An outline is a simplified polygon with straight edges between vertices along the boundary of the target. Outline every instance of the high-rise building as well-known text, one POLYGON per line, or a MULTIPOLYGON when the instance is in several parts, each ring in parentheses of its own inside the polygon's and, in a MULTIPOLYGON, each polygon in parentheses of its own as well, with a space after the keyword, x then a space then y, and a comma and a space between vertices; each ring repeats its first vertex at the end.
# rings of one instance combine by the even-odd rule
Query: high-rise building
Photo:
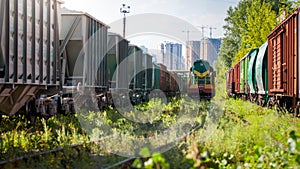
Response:
POLYGON ((186 68, 189 69, 196 60, 200 59, 200 41, 189 41, 187 42, 186 51, 186 68))
POLYGON ((213 62, 217 60, 218 59, 218 55, 220 50, 221 43, 221 39, 213 38, 206 38, 202 40, 201 41, 200 54, 200 58, 206 60, 208 60, 211 65, 213 65, 213 62))
POLYGON ((199 41, 190 41, 187 43, 186 50, 186 65, 188 69, 191 67, 195 60, 202 59, 209 61, 210 64, 213 65, 213 62, 217 60, 221 44, 221 39, 213 38, 205 38, 199 41))
POLYGON ((182 53, 182 44, 175 43, 169 42, 164 43, 166 44, 161 44, 161 51, 163 59, 163 64, 166 65, 169 70, 180 70, 184 69, 184 61, 182 53))

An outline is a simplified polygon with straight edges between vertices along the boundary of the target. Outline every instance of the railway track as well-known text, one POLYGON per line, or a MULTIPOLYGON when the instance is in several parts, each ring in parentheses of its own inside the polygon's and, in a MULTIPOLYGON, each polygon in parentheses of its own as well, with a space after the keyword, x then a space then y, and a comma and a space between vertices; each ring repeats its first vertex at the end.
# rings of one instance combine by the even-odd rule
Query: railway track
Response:
MULTIPOLYGON (((156 148, 157 152, 159 152, 159 150, 164 149, 164 148, 174 144, 181 140, 182 140, 191 135, 197 131, 201 128, 203 128, 203 124, 199 124, 187 133, 181 137, 180 137, 177 139, 173 140, 173 141, 168 143, 168 144, 160 146, 156 148)), ((121 168, 127 168, 131 166, 131 165, 134 161, 134 160, 138 158, 139 157, 130 157, 128 158, 127 158, 123 160, 117 162, 112 165, 102 168, 104 169, 121 168)))
MULTIPOLYGON (((69 151, 73 149, 79 152, 84 149, 87 149, 88 145, 97 144, 101 142, 107 140, 105 139, 110 139, 114 137, 115 136, 111 135, 93 141, 82 143, 73 144, 68 146, 57 148, 50 150, 43 151, 37 152, 31 152, 25 155, 19 157, 11 158, 13 159, 4 160, 0 161, 0 168, 4 168, 9 165, 12 166, 16 166, 17 169, 23 161, 24 162, 28 161, 31 159, 39 159, 44 158, 44 157, 53 155, 56 156, 60 153, 64 154, 64 151, 69 151)), ((135 131, 142 128, 143 129, 149 129, 147 128, 153 124, 146 124, 144 125, 133 129, 133 131, 135 131)), ((117 165, 121 165, 125 163, 126 161, 130 161, 130 159, 125 159, 123 163, 122 161, 120 164, 117 165)))
MULTIPOLYGON (((0 168, 5 168, 6 166, 10 166, 10 168, 17 168, 20 166, 27 165, 27 162, 30 161, 34 162, 41 163, 40 159, 46 159, 50 157, 54 157, 55 159, 59 159, 58 157, 62 156, 63 158, 67 157, 70 152, 72 152, 75 154, 83 154, 91 160, 95 162, 97 168, 113 168, 126 166, 131 165, 136 158, 131 157, 131 158, 120 157, 120 156, 115 158, 113 154, 107 154, 107 151, 96 152, 90 148, 92 144, 96 145, 98 149, 104 148, 101 145, 111 139, 111 140, 115 139, 115 134, 111 134, 94 141, 79 143, 67 146, 45 151, 37 152, 29 152, 25 155, 0 161, 0 168), (103 162, 102 158, 114 158, 110 161, 115 164, 103 162), (101 162, 98 163, 99 157, 101 162)), ((160 124, 161 120, 157 123, 147 123, 143 125, 139 125, 132 129, 127 132, 134 135, 138 134, 139 136, 150 137, 145 131, 156 133, 154 132, 158 131, 162 134, 172 132, 170 128, 165 128, 166 126, 160 124)), ((174 146, 174 144, 192 134, 196 131, 200 129, 204 124, 206 115, 202 115, 198 114, 202 121, 200 124, 193 124, 197 126, 192 129, 187 131, 183 134, 179 134, 179 136, 172 141, 167 141, 162 145, 151 151, 153 152, 158 152, 169 147, 174 146)), ((75 156, 71 155, 74 159, 83 157, 81 156, 75 156)))
POLYGON ((44 157, 53 155, 56 156, 60 153, 64 154, 64 151, 76 150, 78 153, 79 155, 81 150, 88 150, 89 145, 96 144, 112 137, 113 136, 107 136, 100 139, 93 141, 82 143, 73 144, 68 146, 57 148, 50 150, 43 151, 37 152, 32 153, 28 154, 18 157, 6 160, 4 160, 0 161, 0 168, 5 168, 5 166, 9 165, 13 166, 17 166, 23 162, 25 161, 25 162, 31 159, 39 159, 44 157))
MULTIPOLYGON (((0 168, 6 168, 7 166, 15 168, 21 167, 23 163, 32 160, 40 161, 41 159, 45 159, 48 157, 53 156, 55 157, 60 155, 58 154, 65 154, 65 151, 69 151, 72 152, 76 151, 78 155, 82 152, 80 151, 84 151, 89 148, 87 148, 89 144, 96 144, 108 139, 112 138, 114 136, 108 136, 98 140, 89 142, 87 143, 82 143, 74 144, 69 146, 57 148, 56 149, 38 152, 32 153, 22 156, 6 160, 0 161, 0 168)), ((124 157, 118 157, 122 159, 112 165, 108 164, 94 164, 99 168, 103 168, 108 169, 120 167, 123 168, 129 167, 133 162, 136 158, 136 157, 125 158, 124 160, 124 157)), ((192 134, 203 126, 203 124, 199 124, 194 128, 191 131, 167 144, 160 146, 156 148, 157 152, 162 149, 166 147, 170 146, 192 134)), ((146 127, 150 124, 146 124, 143 128, 148 128, 146 127)), ((107 157, 103 157, 105 156, 104 154, 102 158, 107 158, 107 157)), ((112 156, 110 155, 108 158, 112 156)), ((96 157, 95 160, 97 160, 96 157)))

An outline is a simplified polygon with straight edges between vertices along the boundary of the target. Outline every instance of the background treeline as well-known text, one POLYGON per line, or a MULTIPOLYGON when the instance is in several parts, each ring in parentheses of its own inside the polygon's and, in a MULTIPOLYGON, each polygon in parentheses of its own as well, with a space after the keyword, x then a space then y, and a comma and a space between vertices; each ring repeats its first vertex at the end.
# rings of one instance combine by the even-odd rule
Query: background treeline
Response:
POLYGON ((227 16, 225 20, 226 23, 224 27, 225 35, 223 42, 221 46, 219 57, 219 66, 226 67, 227 69, 236 63, 246 54, 252 49, 258 47, 267 41, 267 37, 273 28, 279 23, 281 18, 284 18, 293 12, 300 4, 300 0, 241 0, 236 7, 230 7, 227 11, 227 16))

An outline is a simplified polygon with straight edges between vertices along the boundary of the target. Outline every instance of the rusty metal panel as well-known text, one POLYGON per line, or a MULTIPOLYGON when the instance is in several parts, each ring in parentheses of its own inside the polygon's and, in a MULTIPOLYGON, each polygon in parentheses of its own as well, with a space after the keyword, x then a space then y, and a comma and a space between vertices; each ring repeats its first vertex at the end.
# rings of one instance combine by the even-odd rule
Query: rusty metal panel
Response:
POLYGON ((282 38, 283 38, 281 34, 280 35, 273 39, 272 42, 272 53, 273 55, 271 64, 273 65, 273 81, 272 86, 273 84, 273 88, 270 92, 275 91, 283 92, 282 79, 282 66, 281 68, 282 62, 282 57, 283 53, 281 49, 283 49, 282 44, 283 46, 282 38))
POLYGON ((160 87, 162 91, 167 91, 167 67, 164 65, 159 63, 158 65, 160 68, 160 87))
POLYGON ((230 72, 230 79, 229 77, 230 84, 230 93, 234 93, 235 89, 233 88, 235 88, 234 81, 234 75, 235 71, 234 73, 235 70, 232 68, 230 72))
MULTIPOLYGON (((299 88, 300 82, 300 77, 299 79, 300 71, 300 57, 299 59, 300 55, 300 49, 299 51, 300 47, 300 43, 297 43, 297 46, 296 46, 298 50, 298 51, 297 55, 298 53, 297 60, 298 58, 298 63, 296 62, 294 63, 297 63, 297 66, 295 67, 297 74, 295 74, 297 78, 295 79, 297 84, 298 84, 297 86, 298 94, 297 98, 299 98, 300 96, 300 86, 299 88), (297 68, 298 66, 298 70, 297 68)), ((300 27, 300 13, 298 13, 298 21, 297 26, 299 30, 300 27)), ((300 38, 300 33, 298 33, 297 42, 299 42, 300 38)))
POLYGON ((271 95, 280 94, 286 96, 293 97, 297 95, 297 70, 298 48, 298 14, 298 10, 297 10, 291 15, 277 27, 274 29, 268 37, 268 42, 269 46, 268 57, 269 63, 268 67, 269 85, 269 90, 271 95))
POLYGON ((234 92, 236 93, 240 93, 240 62, 234 66, 234 80, 233 78, 234 84, 234 90, 235 88, 234 92))
POLYGON ((228 94, 232 94, 234 90, 233 81, 234 69, 232 68, 230 69, 229 69, 226 75, 227 79, 227 81, 226 84, 227 82, 226 89, 228 94))

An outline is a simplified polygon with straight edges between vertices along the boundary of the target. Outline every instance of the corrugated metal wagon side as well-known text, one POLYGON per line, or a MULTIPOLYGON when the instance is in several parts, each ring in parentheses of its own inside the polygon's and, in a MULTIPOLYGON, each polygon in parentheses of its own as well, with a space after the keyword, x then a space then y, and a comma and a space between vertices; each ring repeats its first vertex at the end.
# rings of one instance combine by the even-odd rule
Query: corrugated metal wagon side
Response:
POLYGON ((299 40, 299 8, 297 10, 276 27, 268 36, 268 61, 269 59, 268 72, 269 94, 272 99, 270 99, 271 104, 274 104, 274 101, 289 108, 295 108, 299 97, 299 77, 299 40))
POLYGON ((128 89, 128 43, 130 42, 125 39, 123 39, 120 35, 112 33, 109 33, 108 38, 108 58, 107 56, 108 64, 108 72, 109 84, 110 88, 123 89, 128 89))
POLYGON ((132 45, 130 43, 129 48, 129 56, 128 54, 129 60, 129 67, 128 65, 129 70, 128 77, 130 85, 129 85, 131 90, 142 90, 143 86, 141 85, 145 84, 143 82, 143 75, 141 74, 142 68, 143 59, 143 55, 142 48, 141 50, 138 46, 132 45))
POLYGON ((167 76, 167 72, 168 74, 167 69, 168 68, 164 65, 160 63, 158 65, 160 69, 160 90, 162 90, 164 92, 168 92, 167 89, 168 91, 167 84, 168 83, 167 76))
POLYGON ((255 67, 255 76, 257 87, 257 100, 256 102, 260 105, 264 105, 267 103, 268 99, 268 61, 268 57, 267 53, 268 45, 269 44, 265 43, 260 46, 259 51, 257 55, 255 67))
POLYGON ((153 67, 152 78, 152 89, 160 89, 160 68, 157 64, 153 63, 153 67))
POLYGON ((128 43, 130 42, 119 35, 114 33, 109 33, 108 36, 108 50, 107 61, 108 71, 107 69, 108 75, 108 82, 109 90, 107 95, 109 102, 109 104, 113 104, 115 106, 122 106, 129 105, 129 100, 127 96, 128 90, 128 43))
POLYGON ((99 109, 108 105, 107 93, 108 89, 107 46, 107 34, 109 27, 105 24, 87 13, 73 11, 63 8, 61 16, 60 49, 60 55, 62 59, 62 66, 60 74, 61 76, 61 84, 63 87, 64 105, 70 105, 71 108, 67 108, 65 110, 71 109, 71 112, 75 112, 72 101, 76 102, 76 107, 80 108, 83 107, 88 107, 97 110, 97 102, 99 109))
POLYGON ((62 25, 60 37, 61 44, 60 53, 63 58, 62 71, 62 83, 67 94, 69 87, 81 85, 83 87, 82 90, 89 89, 93 89, 98 95, 108 90, 107 60, 107 31, 109 27, 105 24, 86 13, 79 12, 62 9, 62 25))
POLYGON ((233 71, 234 69, 232 68, 230 69, 226 72, 226 91, 228 96, 231 96, 233 92, 233 87, 234 89, 233 84, 233 71))
POLYGON ((239 94, 240 92, 240 61, 239 63, 235 65, 233 69, 234 69, 234 74, 233 78, 234 86, 234 94, 239 94))
POLYGON ((245 75, 245 71, 247 67, 248 54, 244 56, 240 62, 240 94, 242 95, 246 94, 246 80, 247 80, 245 75))
POLYGON ((256 100, 257 96, 257 81, 255 75, 256 75, 255 71, 257 55, 258 53, 258 49, 253 49, 251 53, 250 52, 249 60, 249 64, 247 72, 248 80, 249 93, 249 97, 250 101, 254 102, 256 100))
POLYGON ((145 65, 145 58, 142 49, 137 46, 129 44, 129 48, 128 61, 129 61, 128 66, 128 76, 130 93, 131 101, 135 104, 137 104, 141 102, 143 98, 143 94, 145 87, 145 73, 143 70, 143 62, 145 65))
POLYGON ((180 80, 178 74, 174 72, 172 72, 170 73, 171 77, 170 75, 171 87, 171 94, 173 97, 177 95, 179 91, 180 80))
MULTIPOLYGON (((5 113, 7 115, 13 115, 23 107, 30 109, 30 101, 42 95, 49 95, 57 92, 58 84, 57 80, 58 58, 58 53, 59 41, 58 36, 60 28, 60 1, 56 0, 1 0, 0 5, 0 43, 1 47, 0 54, 0 111, 5 113)), ((31 107, 35 108, 34 101, 31 107)))
POLYGON ((145 54, 146 60, 146 69, 145 67, 146 75, 146 91, 149 92, 151 91, 152 87, 152 82, 153 84, 152 79, 153 68, 152 61, 152 56, 148 54, 145 54))

